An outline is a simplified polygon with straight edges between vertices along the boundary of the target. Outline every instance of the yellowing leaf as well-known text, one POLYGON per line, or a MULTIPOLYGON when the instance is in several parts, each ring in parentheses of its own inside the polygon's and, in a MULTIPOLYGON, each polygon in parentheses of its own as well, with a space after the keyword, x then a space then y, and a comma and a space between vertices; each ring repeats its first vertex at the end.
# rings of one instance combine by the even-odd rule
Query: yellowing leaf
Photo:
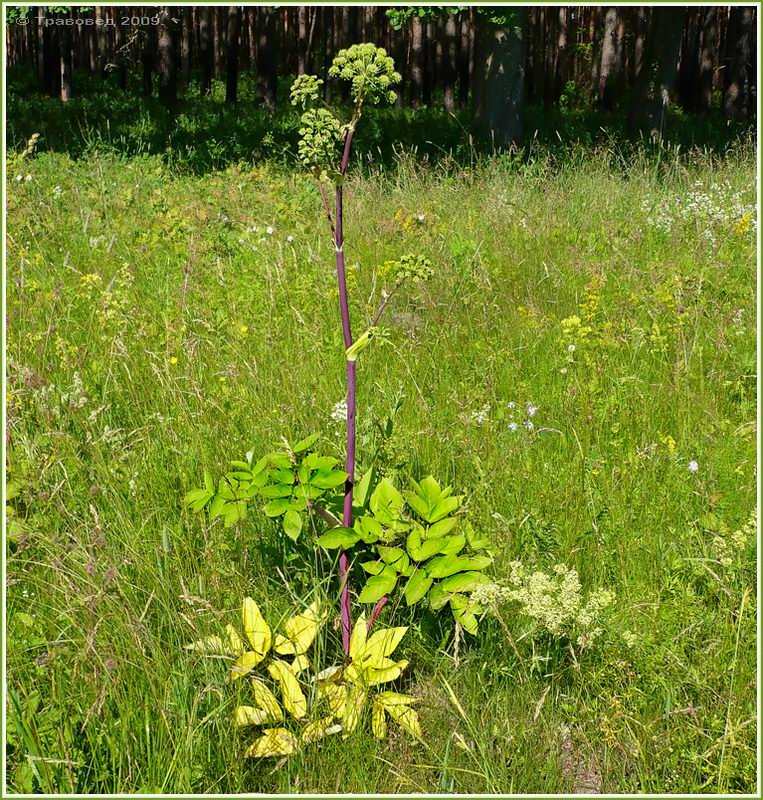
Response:
POLYGON ((302 740, 303 744, 308 744, 333 734, 338 733, 342 730, 342 726, 335 723, 333 716, 329 716, 311 723, 306 726, 302 735, 302 740))
POLYGON ((284 728, 266 729, 263 735, 248 748, 245 755, 249 757, 270 757, 287 756, 295 753, 298 747, 298 742, 290 732, 284 728))
POLYGON ((414 709, 410 707, 411 703, 415 702, 415 698, 393 692, 383 692, 378 695, 378 700, 389 715, 405 730, 417 739, 422 740, 422 733, 418 717, 414 709))
POLYGON ((196 651, 204 653, 217 654, 224 654, 230 652, 228 647, 224 641, 217 635, 185 645, 185 649, 191 651, 196 651))
POLYGON ((319 694, 326 698, 330 709, 335 718, 341 719, 344 718, 347 698, 347 689, 346 685, 329 684, 319 687, 319 694))
POLYGON ((261 680, 253 679, 252 686, 256 705, 268 714, 268 722, 276 722, 283 720, 283 712, 277 698, 261 680))
POLYGON ((362 686, 354 685, 349 690, 342 720, 343 730, 346 735, 353 732, 356 728, 360 719, 367 695, 366 691, 362 686))
POLYGON ((286 662, 276 659, 267 665, 268 673, 279 683, 282 694, 284 709, 296 719, 302 719, 307 714, 307 701, 295 676, 286 662))
POLYGON ((409 628, 405 626, 378 631, 368 638, 365 647, 363 651, 362 660, 365 666, 378 669, 382 667, 382 659, 391 655, 409 628))
POLYGON ((289 665, 289 667, 294 674, 298 675, 309 667, 310 665, 309 659, 304 655, 298 655, 289 665))
POLYGON ((365 612, 362 612, 359 616, 352 631, 349 648, 350 658, 354 661, 360 659, 365 648, 367 635, 367 625, 365 612))
POLYGON ((269 651, 272 637, 271 630, 261 613, 255 601, 251 597, 246 597, 243 602, 242 613, 244 631, 251 645, 253 650, 259 657, 260 662, 269 651))
POLYGON ((231 652, 237 656, 242 655, 246 650, 245 644, 244 642, 236 630, 232 625, 228 624, 226 627, 226 632, 227 634, 231 652))
POLYGON ((410 662, 403 660, 397 663, 392 662, 391 666, 386 666, 381 669, 373 669, 369 670, 368 681, 369 685, 375 685, 391 681, 397 679, 410 662))
POLYGON ((234 723, 238 726, 260 725, 266 722, 271 722, 276 721, 271 718, 267 711, 261 708, 257 708, 250 706, 238 706, 234 713, 234 723))
POLYGON ((375 698, 372 708, 372 730, 373 734, 376 738, 383 739, 386 737, 387 730, 384 706, 375 698))
POLYGON ((252 651, 249 651, 242 654, 236 661, 231 670, 231 678, 235 680, 245 676, 258 664, 262 661, 262 656, 252 651))
POLYGON ((274 648, 280 655, 302 655, 309 649, 321 625, 321 620, 319 612, 320 606, 319 601, 315 601, 304 612, 289 619, 284 625, 285 637, 280 635, 276 636, 274 648))

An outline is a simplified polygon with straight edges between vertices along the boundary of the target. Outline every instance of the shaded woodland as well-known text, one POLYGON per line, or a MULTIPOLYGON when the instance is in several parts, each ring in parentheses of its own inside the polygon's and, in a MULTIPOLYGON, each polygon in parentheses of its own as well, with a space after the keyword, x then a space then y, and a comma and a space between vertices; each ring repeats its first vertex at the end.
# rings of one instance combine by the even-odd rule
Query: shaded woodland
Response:
MULTIPOLYGON (((23 65, 36 72, 39 90, 67 102, 78 95, 78 75, 98 76, 119 91, 157 97, 172 111, 191 93, 210 94, 213 81, 224 82, 226 103, 239 104, 242 74, 256 81, 256 102, 269 111, 288 99, 284 88, 287 77, 307 71, 325 77, 335 52, 358 41, 371 41, 387 48, 403 76, 397 99, 398 108, 434 108, 467 113, 473 132, 500 147, 522 142, 524 108, 530 104, 547 109, 591 109, 622 114, 631 130, 653 135, 661 133, 668 108, 674 105, 691 114, 719 113, 732 120, 752 119, 756 106, 756 6, 463 7, 449 8, 366 6, 345 7, 263 6, 59 6, 8 10, 6 49, 10 68, 23 65)), ((328 79, 323 87, 328 102, 336 89, 328 79)))

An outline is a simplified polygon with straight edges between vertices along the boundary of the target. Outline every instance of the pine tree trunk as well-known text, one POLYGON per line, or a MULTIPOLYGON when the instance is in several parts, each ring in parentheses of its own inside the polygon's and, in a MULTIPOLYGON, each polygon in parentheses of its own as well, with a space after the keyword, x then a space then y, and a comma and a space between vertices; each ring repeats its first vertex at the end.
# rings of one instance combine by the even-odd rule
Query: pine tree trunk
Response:
POLYGON ((308 8, 305 6, 299 6, 297 10, 297 74, 301 75, 306 72, 307 64, 308 17, 308 8))
POLYGON ((192 9, 189 7, 185 7, 179 10, 182 15, 181 59, 181 79, 184 86, 188 86, 191 79, 192 57, 191 58, 193 37, 192 22, 192 9))
POLYGON ((241 25, 240 6, 228 6, 227 35, 226 78, 226 103, 235 104, 237 100, 239 62, 240 31, 241 25))
POLYGON ((168 107, 173 107, 177 99, 177 72, 175 56, 175 27, 172 15, 172 7, 163 6, 160 13, 158 36, 158 72, 159 82, 158 95, 160 100, 168 107))
POLYGON ((724 117, 734 119, 742 119, 747 117, 751 106, 753 90, 753 81, 752 76, 754 69, 753 56, 755 9, 751 6, 733 6, 730 12, 724 61, 724 85, 722 107, 724 117))
MULTIPOLYGON (((60 87, 59 92, 59 96, 62 102, 68 102, 72 96, 72 42, 71 27, 67 26, 58 31, 59 59, 60 70, 59 83, 60 87)), ((70 15, 66 14, 63 16, 67 17, 70 15)))
POLYGON ((676 84, 676 95, 681 106, 685 111, 694 112, 699 104, 699 71, 700 17, 701 7, 689 7, 684 26, 679 69, 676 84))
POLYGON ((226 21, 224 17, 224 8, 221 6, 215 6, 213 15, 214 23, 214 75, 217 80, 221 79, 223 75, 225 61, 226 51, 224 44, 226 21))
POLYGON ((200 92, 203 95, 208 95, 211 91, 211 87, 213 71, 212 13, 213 9, 208 6, 203 6, 198 8, 199 16, 199 61, 201 69, 200 92))
POLYGON ((444 25, 443 66, 442 74, 443 82, 443 106, 446 112, 452 113, 455 109, 457 72, 457 26, 455 12, 448 12, 444 25))
POLYGON ((512 7, 512 19, 506 24, 496 25, 483 13, 476 13, 474 72, 474 131, 477 136, 489 142, 497 149, 503 149, 522 142, 527 30, 527 7, 512 7))
POLYGON ((699 58, 698 94, 697 112, 706 113, 710 111, 711 105, 715 64, 717 56, 717 25, 719 10, 715 7, 702 7, 701 12, 701 42, 699 58))
POLYGON ((674 87, 681 43, 683 24, 686 12, 685 7, 655 6, 652 11, 643 62, 636 85, 629 120, 631 127, 655 138, 661 137, 665 125, 670 99, 674 87))
POLYGON ((276 9, 268 7, 258 8, 259 18, 257 48, 257 82, 259 94, 267 108, 271 112, 275 110, 277 95, 278 72, 280 59, 280 41, 278 23, 279 13, 276 9))
POLYGON ((106 8, 102 6, 95 6, 95 13, 96 21, 100 23, 96 25, 96 38, 98 51, 97 56, 97 72, 102 77, 106 77, 106 65, 108 62, 108 31, 104 23, 107 17, 106 8))
POLYGON ((608 7, 604 14, 600 65, 597 82, 597 99, 600 106, 606 110, 612 110, 617 92, 616 87, 620 64, 621 52, 620 22, 617 7, 608 7))
POLYGON ((424 91, 424 60, 423 37, 423 24, 421 18, 415 13, 411 20, 411 104, 414 109, 420 109, 424 91))

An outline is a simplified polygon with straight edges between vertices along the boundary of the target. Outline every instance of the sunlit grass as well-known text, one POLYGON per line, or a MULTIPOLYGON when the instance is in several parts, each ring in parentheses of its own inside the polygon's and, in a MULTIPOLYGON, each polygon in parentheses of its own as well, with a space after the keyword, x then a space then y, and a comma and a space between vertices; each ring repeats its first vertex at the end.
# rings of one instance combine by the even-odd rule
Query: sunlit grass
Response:
POLYGON ((242 166, 194 177, 174 175, 158 158, 68 160, 48 153, 8 164, 8 475, 12 490, 8 551, 9 782, 13 791, 146 792, 564 792, 591 788, 608 792, 753 792, 755 771, 755 624, 753 535, 724 563, 719 544, 746 523, 755 505, 755 302, 754 152, 740 147, 721 160, 702 155, 621 163, 613 151, 590 153, 556 168, 546 159, 486 161, 470 172, 455 166, 421 169, 412 160, 348 181, 346 234, 354 326, 362 332, 377 307, 370 300, 377 265, 408 251, 429 257, 436 270, 431 282, 395 300, 385 321, 391 341, 360 356, 360 461, 379 448, 388 474, 434 475, 468 495, 469 518, 495 542, 494 578, 508 577, 513 559, 543 570, 562 563, 577 570, 585 591, 608 589, 617 595, 601 637, 579 656, 530 630, 515 607, 482 623, 478 638, 460 642, 456 665, 452 628, 398 609, 397 624, 413 624, 403 647, 428 746, 417 746, 400 734, 381 744, 366 736, 328 741, 276 768, 240 757, 251 737, 234 730, 230 714, 247 689, 229 684, 224 666, 184 653, 182 645, 233 620, 246 593, 275 618, 288 612, 330 573, 328 557, 299 551, 260 513, 229 531, 186 512, 181 500, 207 467, 217 472, 247 451, 264 452, 280 438, 323 432, 325 450, 341 455, 341 425, 331 415, 343 395, 343 353, 330 242, 311 178, 285 169, 242 166), (688 213, 698 182, 711 200, 688 213), (379 433, 387 417, 394 421, 391 437, 379 433))

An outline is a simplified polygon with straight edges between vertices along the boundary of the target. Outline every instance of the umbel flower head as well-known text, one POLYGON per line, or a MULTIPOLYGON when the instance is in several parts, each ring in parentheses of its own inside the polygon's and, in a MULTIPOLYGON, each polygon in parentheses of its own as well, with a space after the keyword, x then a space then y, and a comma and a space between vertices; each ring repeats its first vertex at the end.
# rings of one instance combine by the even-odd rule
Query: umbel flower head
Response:
POLYGON ((394 61, 383 48, 379 48, 370 43, 362 43, 339 51, 329 70, 329 75, 334 78, 351 81, 353 98, 359 103, 367 102, 375 105, 383 100, 394 104, 396 95, 392 87, 401 80, 401 76, 394 68, 394 61))
POLYGON ((299 132, 301 137, 298 148, 299 156, 303 163, 309 166, 317 165, 328 166, 332 164, 336 155, 336 146, 340 138, 340 123, 329 110, 322 108, 309 109, 302 114, 299 132))
POLYGON ((304 109, 318 100, 321 86, 323 85, 324 81, 316 76, 305 74, 297 77, 292 85, 290 93, 290 100, 292 105, 299 105, 304 109))

